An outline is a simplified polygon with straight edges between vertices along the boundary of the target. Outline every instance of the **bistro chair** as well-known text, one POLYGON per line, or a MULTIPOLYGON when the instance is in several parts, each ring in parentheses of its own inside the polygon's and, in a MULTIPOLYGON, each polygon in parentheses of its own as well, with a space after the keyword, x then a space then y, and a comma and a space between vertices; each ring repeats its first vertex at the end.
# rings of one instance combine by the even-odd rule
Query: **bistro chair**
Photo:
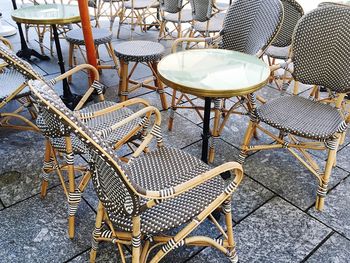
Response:
MULTIPOLYGON (((112 44, 112 40, 113 34, 108 30, 100 28, 92 28, 92 33, 96 50, 98 61, 98 67, 101 71, 101 69, 116 69, 118 72, 118 64, 117 59, 114 53, 114 50, 112 44), (101 65, 101 61, 98 50, 101 45, 105 46, 106 49, 109 55, 112 59, 113 63, 112 65, 101 65)), ((69 58, 68 62, 70 69, 77 65, 76 57, 74 51, 78 48, 81 52, 86 63, 86 57, 79 46, 85 46, 85 42, 83 33, 82 29, 78 28, 79 29, 74 29, 66 33, 66 39, 69 44, 69 52, 68 56, 69 58)))
POLYGON ((159 4, 158 0, 130 0, 128 1, 122 0, 122 6, 119 18, 119 25, 117 33, 117 37, 119 39, 121 26, 124 24, 128 24, 131 26, 130 31, 130 38, 132 39, 134 33, 136 25, 140 27, 141 32, 145 32, 149 29, 147 28, 153 26, 159 26, 159 20, 158 13, 157 9, 159 8, 159 4), (146 21, 152 18, 152 22, 146 21))
POLYGON ((183 0, 160 0, 161 20, 158 40, 164 40, 178 38, 182 37, 187 34, 184 28, 183 29, 183 24, 187 23, 190 29, 192 18, 191 9, 187 9, 183 8, 189 3, 187 2, 183 3, 183 0), (173 30, 169 30, 167 26, 168 22, 173 24, 174 28, 173 30), (176 36, 173 36, 174 31, 176 34, 176 36))
POLYGON ((226 14, 221 12, 215 5, 215 1, 211 0, 191 0, 190 3, 191 3, 193 22, 192 28, 190 32, 190 37, 194 37, 198 32, 200 37, 207 37, 213 34, 217 33, 221 31, 223 27, 223 22, 226 14))
MULTIPOLYGON (((161 118, 160 113, 155 107, 147 107, 154 115, 154 122, 151 129, 147 134, 141 146, 135 152, 127 164, 121 162, 111 147, 103 141, 99 134, 87 127, 68 110, 64 104, 53 96, 50 87, 39 81, 30 81, 30 87, 42 108, 48 121, 55 121, 67 135, 72 133, 85 143, 89 153, 89 160, 92 180, 99 199, 99 203, 90 256, 90 262, 95 262, 99 242, 107 241, 117 244, 122 261, 126 262, 123 245, 131 246, 132 262, 145 262, 153 249, 160 247, 150 262, 158 262, 170 251, 183 245, 204 246, 211 246, 221 251, 233 262, 238 262, 232 228, 231 201, 231 195, 242 180, 243 172, 241 165, 235 162, 226 163, 213 169, 198 159, 180 150, 164 146, 160 126, 161 118), (190 236, 191 232, 197 228, 206 218, 210 218, 224 237, 215 240, 205 236, 190 236), (223 229, 211 214, 215 209, 220 207, 225 215, 226 230, 223 229), (154 136, 157 141, 157 149, 141 155, 145 146, 150 143, 154 136), (225 183, 219 174, 231 172, 236 175, 225 183), (177 229, 182 226, 174 236, 164 235, 166 230, 177 229)), ((138 112, 133 117, 139 116, 138 112)))
MULTIPOLYGON (((283 6, 279 0, 253 0, 249 1, 241 0, 235 0, 229 8, 225 17, 223 27, 219 34, 212 37, 200 38, 186 38, 178 39, 173 43, 172 51, 175 52, 178 45, 185 43, 203 43, 207 45, 211 48, 218 48, 237 51, 261 57, 275 37, 279 30, 283 19, 283 6)), ((236 103, 229 109, 225 109, 225 101, 219 98, 214 99, 214 123, 212 133, 212 139, 209 148, 209 162, 214 161, 214 148, 215 142, 219 137, 228 119, 232 113, 241 114, 248 114, 245 112, 237 111, 237 109, 243 105, 247 111, 249 106, 247 102, 246 98, 240 97, 236 103), (220 119, 224 114, 224 117, 220 125, 220 119)), ((195 109, 203 121, 203 118, 199 110, 203 110, 203 106, 196 105, 187 94, 181 93, 178 97, 176 89, 173 90, 171 105, 171 112, 167 129, 172 130, 175 113, 176 108, 186 108, 195 109), (190 105, 185 107, 179 105, 184 101, 188 101, 190 105)), ((261 97, 259 100, 264 101, 261 97)))
POLYGON ((157 68, 158 63, 164 54, 164 47, 159 43, 148 41, 127 41, 115 46, 115 54, 118 58, 120 63, 120 78, 118 95, 119 95, 121 101, 127 100, 130 93, 142 87, 157 91, 159 94, 163 110, 168 108, 168 106, 164 89, 163 84, 159 78, 157 68), (152 74, 152 77, 141 81, 132 80, 131 78, 136 68, 139 64, 143 64, 149 68, 152 74), (129 70, 129 63, 134 63, 130 71, 129 70), (153 81, 154 85, 148 84, 153 81))
POLYGON ((12 45, 7 39, 0 37, 0 87, 0 127, 23 130, 39 131, 38 127, 30 120, 20 113, 27 111, 32 119, 36 118, 37 114, 29 95, 29 90, 26 83, 27 75, 23 74, 14 67, 15 63, 20 63, 24 65, 29 65, 27 62, 18 60, 16 61, 10 61, 6 59, 7 54, 12 53, 12 45), (6 108, 10 102, 16 102, 20 106, 11 112, 5 112, 6 108))
MULTIPOLYGON (((80 118, 84 123, 92 129, 104 132, 104 136, 107 143, 111 144, 113 148, 117 150, 125 143, 129 143, 138 145, 137 141, 142 140, 142 130, 147 126, 148 118, 136 120, 121 128, 109 132, 109 127, 123 120, 134 113, 127 106, 137 105, 148 106, 148 102, 142 99, 133 99, 123 103, 117 103, 104 100, 103 92, 105 88, 102 84, 98 82, 99 78, 98 71, 90 65, 83 64, 51 80, 47 80, 34 70, 31 65, 16 56, 12 51, 0 46, 0 57, 19 74, 19 79, 24 82, 26 88, 28 79, 40 80, 51 86, 77 72, 83 70, 90 70, 94 75, 95 80, 78 104, 75 109, 74 114, 80 118), (100 102, 82 108, 87 100, 95 92, 100 102)), ((85 153, 85 148, 77 138, 72 138, 68 144, 64 137, 55 136, 54 130, 58 127, 52 126, 55 124, 45 122, 40 113, 37 119, 37 126, 33 125, 39 132, 38 126, 46 139, 46 147, 44 159, 41 188, 41 197, 45 198, 47 191, 49 178, 49 174, 56 171, 61 181, 64 191, 67 196, 69 208, 69 237, 73 239, 74 233, 75 212, 81 199, 81 195, 89 181, 90 175, 85 172, 87 168, 80 166, 74 166, 74 155, 81 155, 85 153), (84 173, 79 185, 76 188, 75 181, 75 171, 84 173), (69 186, 68 191, 62 176, 64 170, 68 170, 68 182, 69 186), (55 153, 65 154, 65 162, 59 164, 55 153)), ((34 109, 36 102, 31 99, 30 101, 34 109)), ((54 90, 51 91, 56 94, 54 90)))
POLYGON ((118 17, 119 17, 121 11, 122 5, 122 0, 99 0, 97 6, 97 14, 98 20, 102 17, 108 17, 110 24, 109 30, 112 31, 113 31, 113 27, 115 19, 118 17))
MULTIPOLYGON (((290 44, 291 46, 293 31, 299 20, 304 14, 303 8, 301 6, 297 1, 293 0, 281 0, 284 10, 284 19, 280 30, 270 47, 266 50, 265 55, 267 55, 269 64, 270 66, 274 64, 276 59, 283 60, 287 60, 289 56, 290 44)), ((280 90, 286 90, 288 87, 292 79, 287 80, 287 71, 286 69, 281 77, 277 76, 273 72, 270 81, 274 81, 280 90), (278 83, 277 79, 282 78, 282 86, 278 83)))
POLYGON ((346 131, 350 120, 350 116, 344 116, 340 110, 341 105, 346 94, 350 92, 350 29, 349 25, 350 17, 350 7, 337 5, 328 5, 316 9, 305 15, 299 22, 294 33, 290 57, 287 63, 293 63, 294 67, 292 74, 295 80, 306 84, 323 86, 333 92, 337 102, 333 105, 326 101, 324 103, 299 96, 283 96, 270 101, 259 107, 255 107, 255 95, 251 94, 249 98, 253 106, 250 112, 251 119, 242 144, 242 149, 239 162, 243 162, 249 151, 269 149, 286 149, 304 165, 317 178, 318 184, 316 203, 316 209, 321 211, 324 207, 324 202, 327 191, 332 169, 336 162, 336 154, 341 137, 346 131), (268 145, 250 145, 252 131, 255 127, 274 139, 275 143, 268 145), (320 168, 317 163, 306 150, 324 150, 328 152, 324 171, 320 168), (276 135, 260 126, 261 122, 278 129, 280 134, 276 135))

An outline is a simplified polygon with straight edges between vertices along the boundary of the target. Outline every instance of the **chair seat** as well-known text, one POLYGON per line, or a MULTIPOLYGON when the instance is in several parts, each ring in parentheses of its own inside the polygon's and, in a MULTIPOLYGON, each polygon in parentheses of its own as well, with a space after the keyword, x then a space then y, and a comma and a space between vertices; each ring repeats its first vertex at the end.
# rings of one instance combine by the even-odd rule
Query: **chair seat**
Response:
MULTIPOLYGON (((95 45, 99 45, 109 43, 112 39, 112 34, 113 33, 108 30, 99 28, 92 28, 92 33, 95 45)), ((70 43, 77 45, 85 45, 85 42, 83 33, 82 29, 78 28, 70 31, 66 33, 66 40, 70 43)))
MULTIPOLYGON (((187 23, 191 22, 193 18, 192 17, 192 11, 189 9, 182 9, 181 12, 181 17, 180 22, 183 23, 187 23)), ((164 18, 166 21, 173 22, 178 22, 178 13, 165 13, 164 18)))
MULTIPOLYGON (((139 185, 148 190, 158 190, 177 185, 186 181, 204 172, 208 171, 210 167, 197 158, 178 149, 170 148, 164 146, 137 159, 133 163, 129 165, 126 171, 132 180, 139 185)), ((164 201, 149 209, 141 214, 141 232, 145 234, 152 234, 171 229, 189 221, 201 212, 218 196, 224 191, 224 180, 219 176, 197 187, 178 196, 164 201)), ((132 222, 130 217, 115 215, 109 215, 116 228, 120 230, 131 231, 132 222)))
POLYGON ((151 62, 160 60, 165 50, 163 45, 155 42, 147 41, 128 41, 115 46, 115 54, 118 58, 127 62, 151 62))
POLYGON ((273 58, 287 60, 288 58, 290 46, 284 47, 282 47, 270 46, 265 52, 266 55, 273 58))
MULTIPOLYGON (((219 13, 215 15, 209 20, 208 32, 211 33, 219 32, 222 28, 223 26, 223 22, 226 14, 224 13, 219 13)), ((194 29, 199 32, 205 32, 207 29, 207 22, 196 22, 194 25, 194 29)))
MULTIPOLYGON (((136 9, 144 9, 150 7, 155 8, 159 7, 159 3, 157 0, 157 2, 153 0, 136 0, 138 1, 134 1, 133 0, 134 4, 133 8, 136 9)), ((125 8, 127 9, 131 9, 132 7, 132 1, 130 0, 125 2, 125 8)))
POLYGON ((267 102, 267 103, 257 108, 256 113, 258 119, 272 126, 285 132, 310 139, 321 140, 329 138, 337 132, 337 130, 343 119, 338 110, 329 105, 314 101, 298 96, 284 96, 267 102))
MULTIPOLYGON (((125 107, 107 114, 90 119, 84 121, 87 126, 96 131, 111 127, 111 125, 115 124, 129 116, 134 113, 129 109, 125 107)), ((119 141, 130 132, 133 128, 137 126, 141 119, 135 119, 135 120, 108 134, 107 138, 104 138, 107 143, 114 144, 119 141)), ((115 105, 116 103, 109 101, 104 101, 94 104, 90 105, 79 111, 81 113, 86 113, 93 112, 104 109, 111 106, 115 105)), ((73 151, 76 154, 83 154, 87 152, 86 147, 80 140, 73 135, 71 135, 73 151)), ((65 139, 61 137, 51 138, 50 139, 53 147, 57 150, 61 152, 66 152, 66 146, 65 139)), ((44 121, 40 115, 39 115, 37 119, 37 123, 38 127, 42 130, 45 135, 47 127, 44 121)))
MULTIPOLYGON (((0 101, 2 101, 7 97, 13 93, 22 83, 26 81, 23 75, 13 68, 6 67, 2 69, 2 72, 0 72, 0 101)), ((17 94, 15 98, 18 98, 29 94, 29 90, 27 86, 24 89, 17 94)))

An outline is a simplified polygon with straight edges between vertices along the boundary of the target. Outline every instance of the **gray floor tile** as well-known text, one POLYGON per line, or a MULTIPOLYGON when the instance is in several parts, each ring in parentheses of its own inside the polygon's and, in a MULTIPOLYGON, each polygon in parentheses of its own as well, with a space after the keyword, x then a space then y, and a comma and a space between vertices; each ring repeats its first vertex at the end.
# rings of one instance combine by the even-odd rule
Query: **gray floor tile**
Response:
POLYGON ((310 214, 318 219, 327 225, 333 228, 339 232, 350 238, 350 208, 349 197, 350 195, 348 190, 350 186, 350 178, 348 178, 342 182, 327 195, 325 201, 325 206, 324 211, 320 212, 316 211, 313 207, 309 212, 310 214))
MULTIPOLYGON (((245 173, 252 177, 267 187, 288 200, 300 208, 305 209, 311 206, 315 202, 316 198, 317 182, 315 177, 297 160, 286 150, 265 150, 253 155, 247 159, 244 165, 245 173)), ((330 183, 330 187, 332 187, 349 174, 338 168, 334 168, 330 183)))
POLYGON ((309 263, 317 263, 321 262, 334 263, 345 263, 349 262, 350 256, 350 241, 335 233, 319 248, 316 251, 306 262, 309 263))
MULTIPOLYGON (((321 242, 331 231, 331 230, 302 212, 288 203, 279 198, 274 198, 240 223, 234 227, 235 238, 237 245, 237 252, 241 262, 260 262, 281 262, 285 263, 290 262, 299 262, 313 250, 319 242, 321 242)), ((209 248, 205 250, 188 262, 229 262, 225 256, 221 253, 215 252, 209 248)))
MULTIPOLYGON (((121 261, 118 250, 117 246, 111 243, 103 242, 103 243, 99 245, 98 251, 96 259, 96 263, 120 263, 121 261)), ((90 254, 90 250, 87 251, 68 262, 72 263, 76 263, 89 262, 90 254)), ((127 254, 127 262, 131 262, 131 256, 124 248, 124 253, 127 254)))
POLYGON ((39 196, 35 196, 11 207, 4 210, 0 211, 0 215, 2 223, 5 227, 0 228, 0 242, 2 245, 0 248, 1 259, 5 262, 62 262, 89 248, 91 241, 91 234, 93 227, 95 215, 84 201, 80 204, 76 218, 76 235, 74 240, 70 240, 67 235, 67 207, 66 198, 61 189, 58 187, 48 193, 47 197, 41 201, 39 196))
POLYGON ((337 157, 337 166, 338 166, 345 170, 350 172, 350 164, 349 160, 350 148, 350 144, 347 144, 349 145, 343 147, 339 152, 338 150, 337 157))
MULTIPOLYGON (((0 167, 0 197, 6 207, 31 196, 39 192, 41 180, 39 176, 41 172, 43 156, 44 156, 44 138, 41 134, 32 132, 19 132, 7 130, 0 130, 0 154, 1 158, 0 167)), ((59 181, 55 180, 50 180, 50 186, 56 185, 59 181)))

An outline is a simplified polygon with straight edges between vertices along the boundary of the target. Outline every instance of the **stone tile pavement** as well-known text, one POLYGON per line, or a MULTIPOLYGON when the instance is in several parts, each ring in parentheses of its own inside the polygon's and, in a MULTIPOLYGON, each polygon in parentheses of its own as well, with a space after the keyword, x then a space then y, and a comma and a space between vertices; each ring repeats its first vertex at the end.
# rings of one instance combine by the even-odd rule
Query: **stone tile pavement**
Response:
MULTIPOLYGON (((337 165, 334 170, 324 212, 314 211, 316 180, 296 160, 283 150, 259 152, 249 156, 245 164, 245 179, 233 197, 233 211, 234 231, 240 262, 331 262, 335 263, 350 262, 350 168, 348 155, 350 150, 349 135, 346 142, 339 150, 337 165)), ((0 262, 88 262, 91 238, 96 210, 97 199, 91 185, 84 194, 82 204, 79 208, 76 219, 77 233, 72 241, 67 236, 67 209, 64 194, 56 176, 51 176, 48 193, 46 199, 40 199, 39 192, 41 167, 43 154, 44 138, 38 134, 0 129, 0 262)), ((166 144, 174 146, 200 157, 201 145, 201 120, 191 112, 179 109, 176 114, 173 131, 169 132, 166 127, 170 111, 162 111, 162 127, 166 144)), ((238 157, 239 147, 247 122, 247 118, 234 116, 227 125, 217 144, 217 154, 214 165, 218 165, 226 161, 233 161, 238 157)), ((229 262, 222 254, 210 248, 189 248, 176 249, 162 261, 165 262, 229 262)), ((52 57, 50 61, 45 62, 34 59, 30 63, 47 78, 57 76, 59 72, 56 59, 52 57)), ((115 70, 105 70, 102 75, 102 81, 108 86, 107 97, 115 101, 119 78, 115 70)), ((98 262, 120 262, 117 249, 113 244, 102 244, 98 254, 98 262)), ((145 89, 141 89, 132 96, 139 96, 148 100, 160 109, 159 97, 157 93, 145 89)), ((4 15, 4 23, 15 25, 10 17, 11 5, 9 0, 1 0, 0 9, 4 15)), ((86 77, 83 72, 74 77, 72 86, 75 92, 82 93, 87 85, 81 85, 86 77)), ((281 95, 273 86, 266 86, 259 92, 269 99, 281 95)), ((156 40, 157 30, 146 33, 136 32, 135 39, 156 40)), ((208 233, 213 236, 218 236, 209 221, 195 232, 208 233)), ((38 50, 35 31, 31 30, 29 45, 38 50)), ((137 78, 145 78, 151 74, 144 68, 140 67, 136 73, 137 78)), ((121 39, 113 39, 114 45, 128 38, 128 30, 124 26, 121 39)), ((20 46, 18 35, 9 38, 17 50, 20 46)), ((65 40, 61 39, 65 59, 68 52, 65 40)), ((110 60, 101 48, 101 55, 107 64, 110 60)), ((166 92, 169 103, 172 90, 167 87, 166 92)), ((162 41, 168 52, 172 43, 162 41)), ((317 154, 320 162, 325 159, 324 155, 317 154)), ((49 46, 48 37, 45 37, 45 47, 49 46)), ((129 151, 123 151, 122 155, 128 155, 129 151)), ((58 85, 57 92, 62 91, 58 85)), ((266 141, 264 136, 259 140, 266 141)))

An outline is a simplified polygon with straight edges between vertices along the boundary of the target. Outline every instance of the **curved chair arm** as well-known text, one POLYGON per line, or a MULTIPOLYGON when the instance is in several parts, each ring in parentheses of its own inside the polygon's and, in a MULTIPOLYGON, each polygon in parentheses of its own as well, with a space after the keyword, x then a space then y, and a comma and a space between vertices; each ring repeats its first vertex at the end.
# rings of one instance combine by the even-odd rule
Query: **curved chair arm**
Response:
POLYGON ((171 52, 173 53, 177 52, 176 51, 177 46, 181 43, 186 42, 190 43, 191 42, 200 43, 204 43, 208 44, 212 43, 216 41, 221 37, 220 34, 218 34, 212 37, 200 38, 180 38, 176 39, 172 45, 171 52))
POLYGON ((80 115, 77 116, 82 120, 92 119, 112 112, 128 106, 140 104, 147 107, 148 106, 150 106, 149 102, 144 99, 140 98, 135 98, 122 102, 118 103, 109 107, 91 113, 85 114, 82 112, 76 112, 80 115))
MULTIPOLYGON (((233 187, 234 188, 239 185, 243 178, 243 170, 242 165, 236 162, 227 162, 206 172, 199 175, 189 180, 174 187, 160 190, 156 191, 151 191, 145 190, 141 188, 137 189, 137 187, 135 188, 138 192, 136 193, 140 196, 150 199, 165 199, 172 198, 176 196, 192 189, 207 181, 212 179, 217 176, 219 176, 223 173, 230 171, 235 172, 235 177, 229 184, 226 189, 233 187)), ((147 207, 151 207, 155 204, 154 200, 147 203, 147 207)))
POLYGON ((97 132, 97 133, 99 136, 107 134, 110 132, 115 130, 138 118, 139 118, 147 114, 153 113, 158 114, 155 112, 159 111, 153 106, 148 106, 134 113, 128 117, 105 129, 98 131, 97 132))
POLYGON ((2 41, 6 46, 12 50, 13 50, 13 46, 10 41, 5 38, 1 36, 0 37, 0 41, 2 41))

